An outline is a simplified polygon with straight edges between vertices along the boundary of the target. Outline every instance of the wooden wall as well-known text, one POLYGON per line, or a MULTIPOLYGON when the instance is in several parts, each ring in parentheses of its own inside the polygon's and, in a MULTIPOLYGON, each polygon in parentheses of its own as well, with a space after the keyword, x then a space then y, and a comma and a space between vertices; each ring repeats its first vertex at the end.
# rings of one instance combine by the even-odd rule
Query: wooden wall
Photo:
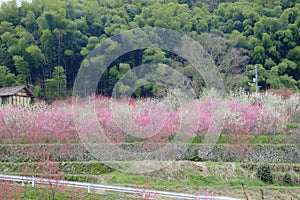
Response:
MULTIPOLYGON (((25 89, 23 89, 19 91, 13 95, 9 96, 5 96, 8 97, 8 104, 22 106, 26 106, 31 104, 32 99, 31 94, 25 89)), ((0 98, 0 105, 2 104, 3 100, 4 99, 1 99, 6 97, 2 96, 0 98)))
POLYGON ((31 97, 21 96, 13 95, 15 96, 11 96, 9 100, 9 103, 15 105, 25 106, 30 104, 31 102, 31 97))
MULTIPOLYGON (((8 104, 21 106, 25 106, 30 105, 32 99, 30 98, 32 97, 24 96, 12 95, 14 96, 9 96, 8 99, 8 104)), ((2 103, 2 98, 4 97, 0 97, 0 106, 2 103)))

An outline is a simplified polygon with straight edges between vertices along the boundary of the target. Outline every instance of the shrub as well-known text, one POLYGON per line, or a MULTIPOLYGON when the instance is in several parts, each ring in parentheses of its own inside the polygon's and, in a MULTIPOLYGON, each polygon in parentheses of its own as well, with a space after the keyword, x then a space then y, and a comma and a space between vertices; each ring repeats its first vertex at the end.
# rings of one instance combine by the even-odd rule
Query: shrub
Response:
POLYGON ((270 167, 269 165, 261 165, 263 166, 259 166, 257 170, 258 177, 264 182, 267 183, 273 183, 273 178, 270 167))
POLYGON ((197 162, 202 161, 201 157, 198 152, 198 150, 195 150, 189 154, 186 159, 190 161, 194 161, 197 162))
POLYGON ((292 185, 293 184, 292 181, 291 175, 287 173, 286 174, 285 173, 283 177, 283 181, 285 184, 292 185))

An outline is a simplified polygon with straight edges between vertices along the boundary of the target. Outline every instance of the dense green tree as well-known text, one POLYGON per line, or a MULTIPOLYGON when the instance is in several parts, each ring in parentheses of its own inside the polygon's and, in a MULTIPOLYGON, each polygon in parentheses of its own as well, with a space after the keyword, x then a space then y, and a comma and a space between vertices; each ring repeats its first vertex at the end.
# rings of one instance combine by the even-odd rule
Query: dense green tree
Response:
POLYGON ((295 48, 291 49, 288 53, 287 58, 289 58, 289 59, 294 61, 300 64, 300 46, 296 46, 295 48))
POLYGON ((10 72, 10 70, 5 66, 0 66, 0 87, 6 87, 14 85, 16 82, 16 78, 14 74, 10 72))
POLYGON ((46 94, 47 100, 51 102, 52 101, 59 98, 64 98, 66 94, 66 77, 64 69, 60 66, 56 66, 55 68, 54 66, 54 70, 52 74, 52 78, 47 79, 45 80, 46 94))
MULTIPOLYGON (((247 65, 260 64, 260 83, 264 89, 271 87, 287 87, 299 90, 300 82, 300 33, 300 7, 299 0, 250 0, 199 1, 195 0, 129 0, 125 1, 117 0, 90 0, 86 1, 70 0, 33 0, 32 3, 24 2, 18 7, 15 0, 2 4, 0 11, 0 66, 7 66, 9 77, 16 77, 9 79, 9 84, 27 84, 37 88, 42 98, 46 92, 49 97, 49 91, 45 91, 45 85, 51 83, 56 66, 62 66, 66 75, 67 89, 71 89, 82 62, 97 45, 105 41, 110 45, 110 51, 122 47, 116 41, 104 40, 125 30, 146 27, 159 27, 171 29, 186 33, 201 43, 210 54, 224 77, 226 85, 231 87, 243 79, 249 81, 252 75, 246 69, 247 65)), ((115 60, 101 78, 103 83, 99 84, 99 91, 112 91, 114 80, 126 72, 122 71, 123 66, 133 70, 142 64, 167 64, 186 75, 197 88, 201 88, 205 83, 186 61, 168 52, 153 48, 135 50, 121 56, 115 60)), ((135 93, 147 95, 152 94, 160 88, 156 85, 147 84, 148 79, 135 80, 145 85, 135 93)), ((139 71, 136 75, 146 74, 150 72, 159 76, 155 71, 158 67, 154 65, 139 71)), ((134 47, 134 44, 145 42, 137 36, 128 41, 129 46, 134 47)), ((122 92, 128 91, 128 85, 122 82, 120 86, 122 92)))
POLYGON ((18 73, 18 81, 23 84, 29 84, 30 82, 31 77, 30 76, 30 70, 28 62, 26 62, 22 56, 17 56, 17 55, 13 57, 13 58, 17 73, 18 73))
POLYGON ((29 10, 24 18, 21 19, 21 23, 26 29, 28 31, 32 33, 36 32, 38 28, 38 24, 36 20, 36 17, 33 11, 29 10))
POLYGON ((256 63, 264 64, 264 62, 266 58, 265 51, 264 47, 260 46, 256 46, 253 51, 250 51, 249 54, 250 55, 253 62, 258 62, 256 63))
POLYGON ((32 63, 35 68, 39 68, 39 66, 43 65, 45 61, 45 58, 40 48, 36 45, 32 45, 26 48, 26 52, 29 53, 32 59, 33 63, 32 63))

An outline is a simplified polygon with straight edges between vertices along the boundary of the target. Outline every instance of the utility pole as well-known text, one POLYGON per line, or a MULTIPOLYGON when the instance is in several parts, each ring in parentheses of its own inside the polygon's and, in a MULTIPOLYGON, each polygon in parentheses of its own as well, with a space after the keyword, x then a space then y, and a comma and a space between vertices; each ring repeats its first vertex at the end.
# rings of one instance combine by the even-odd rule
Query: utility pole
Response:
POLYGON ((259 90, 258 81, 258 67, 256 64, 253 69, 253 66, 249 72, 252 72, 254 68, 255 72, 255 79, 254 77, 252 82, 248 82, 249 85, 251 86, 255 84, 255 94, 257 98, 259 90))

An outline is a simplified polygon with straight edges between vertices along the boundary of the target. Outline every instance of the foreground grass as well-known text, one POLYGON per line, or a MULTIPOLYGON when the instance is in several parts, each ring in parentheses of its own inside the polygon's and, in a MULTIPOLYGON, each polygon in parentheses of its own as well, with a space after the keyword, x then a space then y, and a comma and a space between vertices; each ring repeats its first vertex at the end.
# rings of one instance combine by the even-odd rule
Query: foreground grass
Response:
MULTIPOLYGON (((245 190, 237 188, 213 188, 209 187, 207 188, 201 188, 195 192, 189 188, 186 188, 186 193, 193 193, 197 195, 206 195, 208 200, 210 196, 223 196, 234 197, 238 198, 245 199, 245 195, 251 200, 255 200, 264 198, 270 200, 278 200, 299 199, 299 189, 295 188, 250 188, 246 188, 245 190)), ((57 194, 54 199, 61 200, 67 200, 71 199, 78 200, 91 200, 98 199, 109 200, 122 199, 126 200, 133 199, 141 199, 141 194, 131 194, 111 192, 101 191, 92 191, 92 194, 88 194, 87 192, 79 194, 78 193, 70 191, 62 194, 57 194)), ((26 192, 22 192, 22 193, 19 199, 34 200, 41 199, 41 197, 46 200, 54 198, 49 197, 45 197, 45 190, 36 189, 28 188, 26 192)), ((172 199, 170 198, 162 197, 152 194, 151 196, 155 199, 172 199)))
MULTIPOLYGON (((0 199, 11 199, 34 200, 38 200, 42 199, 49 200, 88 200, 101 199, 105 200, 128 199, 138 199, 139 195, 137 194, 126 194, 114 192, 101 191, 91 190, 91 193, 88 193, 86 189, 70 188, 66 188, 62 191, 55 191, 54 195, 53 193, 52 195, 52 190, 48 188, 45 186, 37 186, 33 188, 29 185, 22 186, 20 185, 14 185, 14 187, 16 187, 21 188, 20 192, 17 194, 13 192, 7 192, 3 195, 1 196, 0 194, 0 199)), ((1 186, 1 181, 0 183, 0 188, 1 186)))
MULTIPOLYGON (((208 200, 210 196, 223 196, 234 197, 244 199, 247 197, 250 200, 264 199, 273 200, 277 200, 298 199, 299 187, 265 187, 253 188, 246 187, 245 189, 241 188, 215 187, 198 187, 196 188, 188 186, 169 186, 165 189, 173 189, 177 191, 184 191, 184 193, 188 193, 198 195, 206 195, 208 200)), ((68 188, 62 193, 55 193, 54 197, 51 196, 51 191, 46 189, 44 186, 36 186, 35 188, 31 188, 29 185, 25 185, 25 187, 22 187, 22 191, 17 197, 11 198, 14 194, 12 194, 4 199, 15 199, 38 200, 42 199, 49 200, 69 200, 67 199, 81 200, 86 199, 84 200, 101 199, 105 200, 124 199, 141 199, 141 194, 132 194, 112 192, 98 190, 92 190, 90 194, 88 194, 86 189, 76 190, 68 188)), ((170 199, 172 198, 159 197, 154 194, 150 194, 155 199, 170 199)))

